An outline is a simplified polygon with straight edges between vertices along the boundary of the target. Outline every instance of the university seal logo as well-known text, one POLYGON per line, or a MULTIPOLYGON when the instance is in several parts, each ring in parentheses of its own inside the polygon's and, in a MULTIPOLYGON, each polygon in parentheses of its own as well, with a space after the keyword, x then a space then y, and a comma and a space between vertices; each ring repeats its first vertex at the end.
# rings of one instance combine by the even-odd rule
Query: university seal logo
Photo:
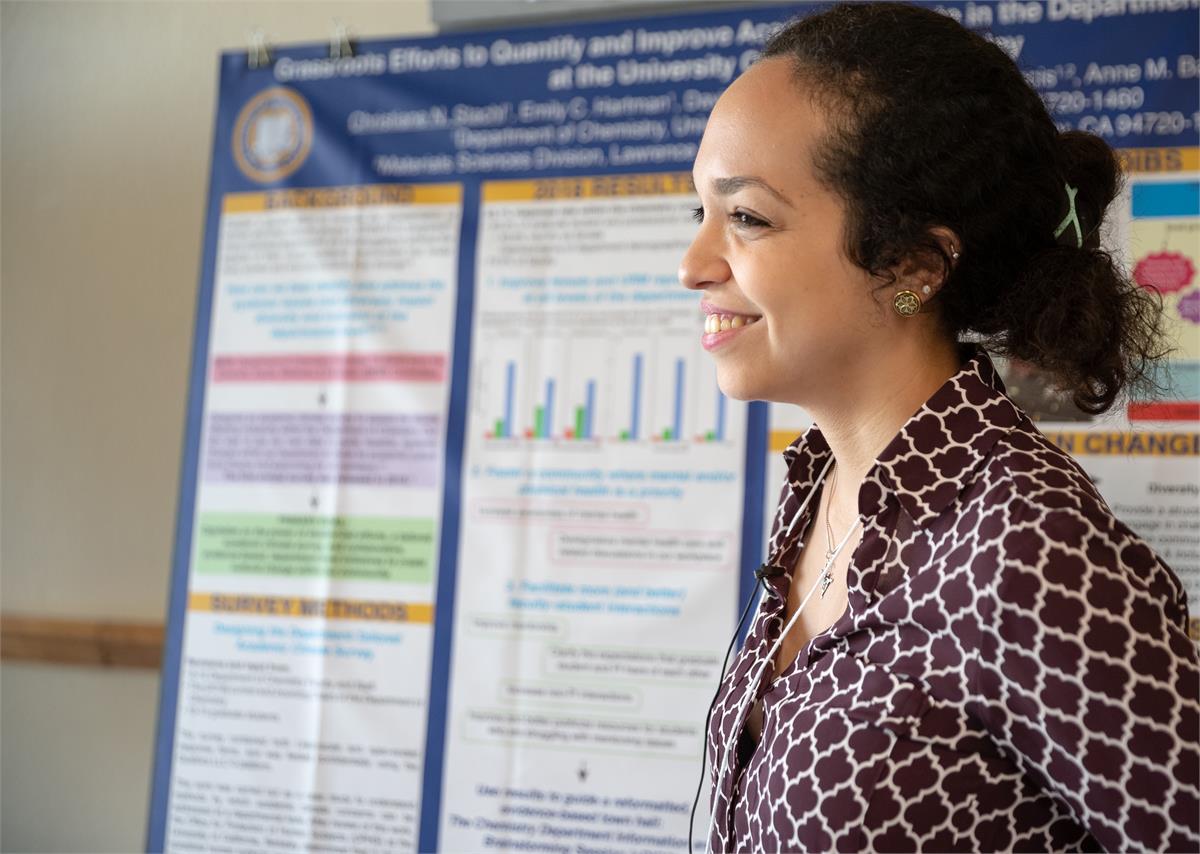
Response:
POLYGON ((277 181, 293 173, 304 163, 311 148, 313 136, 313 124, 311 111, 305 100, 295 91, 282 87, 273 87, 258 94, 243 107, 238 116, 233 131, 232 147, 235 160, 240 170, 250 179, 262 183, 277 181))

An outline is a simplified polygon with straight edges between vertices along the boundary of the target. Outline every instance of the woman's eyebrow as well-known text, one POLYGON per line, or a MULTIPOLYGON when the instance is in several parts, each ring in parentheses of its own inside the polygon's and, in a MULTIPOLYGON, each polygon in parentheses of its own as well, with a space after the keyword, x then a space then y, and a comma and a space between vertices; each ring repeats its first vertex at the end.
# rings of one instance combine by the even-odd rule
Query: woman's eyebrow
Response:
POLYGON ((728 196, 746 187, 757 187, 764 190, 789 207, 793 207, 792 203, 781 193, 761 178, 750 176, 735 176, 731 177, 717 178, 712 181, 712 186, 716 194, 722 196, 728 196))

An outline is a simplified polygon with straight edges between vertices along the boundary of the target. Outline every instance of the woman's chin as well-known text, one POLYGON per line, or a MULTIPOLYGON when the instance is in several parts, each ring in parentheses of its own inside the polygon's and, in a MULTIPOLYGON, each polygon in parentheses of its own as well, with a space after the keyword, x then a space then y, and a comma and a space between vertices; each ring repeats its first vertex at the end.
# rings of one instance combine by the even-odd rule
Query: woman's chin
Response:
POLYGON ((751 401, 763 399, 755 390, 755 384, 745 377, 733 372, 724 371, 718 368, 717 373, 717 385, 723 395, 730 399, 741 401, 751 401))

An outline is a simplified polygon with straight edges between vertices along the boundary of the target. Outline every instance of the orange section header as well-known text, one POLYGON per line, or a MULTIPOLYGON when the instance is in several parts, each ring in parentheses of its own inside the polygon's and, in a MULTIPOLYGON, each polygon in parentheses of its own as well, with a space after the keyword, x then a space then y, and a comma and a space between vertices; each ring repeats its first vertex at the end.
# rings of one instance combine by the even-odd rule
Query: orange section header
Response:
POLYGON ((803 430, 798 431, 790 430, 772 430, 769 435, 769 448, 770 452, 775 453, 782 452, 804 432, 803 430))
POLYGON ((1117 154, 1126 173, 1154 173, 1192 171, 1200 170, 1200 147, 1165 147, 1161 148, 1136 148, 1118 149, 1117 154))
POLYGON ((433 605, 429 603, 415 603, 266 596, 260 595, 216 593, 194 593, 189 596, 189 610, 199 612, 292 617, 432 624, 433 605))
POLYGON ((482 196, 483 202, 527 201, 665 195, 686 195, 696 193, 691 174, 680 172, 550 179, 526 181, 488 181, 483 184, 482 196))
POLYGON ((224 195, 222 208, 224 213, 260 212, 278 209, 328 208, 377 205, 462 204, 462 185, 450 184, 407 185, 392 184, 318 188, 292 188, 265 192, 233 193, 224 195))
MULTIPOLYGON (((1074 456, 1146 456, 1191 457, 1200 456, 1200 432, 1118 431, 1049 431, 1044 434, 1060 448, 1074 456)), ((801 434, 790 430, 774 430, 769 435, 769 448, 772 453, 782 452, 801 434)))
POLYGON ((1048 431, 1044 434, 1061 449, 1074 456, 1136 456, 1191 457, 1200 456, 1200 433, 1194 432, 1139 431, 1048 431))

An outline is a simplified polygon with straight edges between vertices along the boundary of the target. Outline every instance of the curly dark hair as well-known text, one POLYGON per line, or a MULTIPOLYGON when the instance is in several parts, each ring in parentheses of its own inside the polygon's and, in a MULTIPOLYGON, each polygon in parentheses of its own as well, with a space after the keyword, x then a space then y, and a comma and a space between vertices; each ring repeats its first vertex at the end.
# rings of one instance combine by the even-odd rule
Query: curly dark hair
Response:
POLYGON ((1084 412, 1100 413, 1134 389, 1140 397, 1162 391, 1154 364, 1168 353, 1161 330, 1162 296, 1134 284, 1099 244, 1100 224, 1122 181, 1121 165, 1112 149, 1097 136, 1075 131, 1059 133, 1039 96, 1004 50, 943 14, 899 3, 846 4, 790 22, 767 42, 762 57, 784 57, 827 117, 830 129, 814 159, 817 176, 847 204, 846 252, 853 262, 887 284, 895 279, 888 271, 902 259, 923 256, 943 265, 944 285, 935 298, 946 333, 957 339, 968 332, 997 355, 1027 361, 1048 371, 1084 412), (1065 183, 1077 188, 1076 207, 1085 240, 1080 248, 1071 227, 1057 240, 1053 233, 1069 209, 1065 183), (959 236, 962 257, 953 263, 930 231, 940 225, 959 236))

